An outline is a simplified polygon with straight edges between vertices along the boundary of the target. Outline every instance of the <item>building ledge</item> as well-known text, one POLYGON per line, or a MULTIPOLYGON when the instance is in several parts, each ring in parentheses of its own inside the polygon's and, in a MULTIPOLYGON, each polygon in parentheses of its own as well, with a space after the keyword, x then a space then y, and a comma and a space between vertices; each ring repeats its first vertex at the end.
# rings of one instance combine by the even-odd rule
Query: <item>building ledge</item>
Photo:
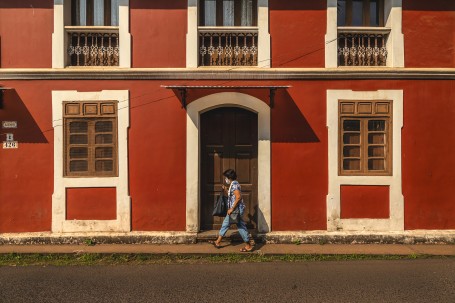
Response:
POLYGON ((0 69, 0 80, 308 80, 321 80, 366 79, 394 79, 451 80, 455 79, 455 68, 413 68, 359 67, 319 68, 273 68, 269 69, 237 67, 195 68, 133 68, 129 69, 123 68, 92 68, 40 69, 0 69))

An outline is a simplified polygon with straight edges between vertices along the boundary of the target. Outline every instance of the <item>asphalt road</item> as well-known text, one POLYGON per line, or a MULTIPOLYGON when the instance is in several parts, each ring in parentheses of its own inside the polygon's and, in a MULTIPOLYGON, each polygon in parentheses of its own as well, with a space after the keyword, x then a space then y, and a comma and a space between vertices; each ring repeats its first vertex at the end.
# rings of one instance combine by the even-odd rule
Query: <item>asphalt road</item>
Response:
POLYGON ((446 259, 387 261, 367 261, 275 263, 152 265, 137 266, 47 267, 0 267, 0 302, 199 302, 374 302, 455 302, 455 259, 446 259))

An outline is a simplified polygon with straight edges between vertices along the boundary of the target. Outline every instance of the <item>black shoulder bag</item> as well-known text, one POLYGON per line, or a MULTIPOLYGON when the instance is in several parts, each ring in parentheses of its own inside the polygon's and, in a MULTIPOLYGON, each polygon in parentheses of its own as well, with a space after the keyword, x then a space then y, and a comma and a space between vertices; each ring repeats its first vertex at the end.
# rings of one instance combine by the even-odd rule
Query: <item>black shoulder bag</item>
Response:
POLYGON ((227 198, 224 194, 222 190, 219 197, 216 202, 215 200, 214 209, 212 215, 212 216, 225 217, 227 214, 227 198))

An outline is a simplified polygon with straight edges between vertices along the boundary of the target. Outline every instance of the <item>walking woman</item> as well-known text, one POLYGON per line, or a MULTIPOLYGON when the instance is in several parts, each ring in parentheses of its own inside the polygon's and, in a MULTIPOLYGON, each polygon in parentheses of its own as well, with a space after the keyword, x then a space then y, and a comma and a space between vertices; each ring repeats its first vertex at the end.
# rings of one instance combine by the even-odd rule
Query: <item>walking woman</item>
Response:
POLYGON ((244 252, 251 252, 253 248, 250 243, 250 241, 246 225, 243 220, 243 216, 245 208, 245 205, 243 201, 241 191, 241 187, 238 181, 236 180, 237 178, 236 172, 232 169, 228 169, 222 174, 225 178, 225 182, 227 186, 223 185, 224 194, 228 197, 228 210, 227 215, 224 220, 218 236, 217 240, 211 243, 217 248, 221 247, 220 243, 223 237, 224 237, 230 226, 230 215, 237 207, 240 213, 239 220, 237 224, 238 230, 242 238, 246 245, 239 251, 244 252))

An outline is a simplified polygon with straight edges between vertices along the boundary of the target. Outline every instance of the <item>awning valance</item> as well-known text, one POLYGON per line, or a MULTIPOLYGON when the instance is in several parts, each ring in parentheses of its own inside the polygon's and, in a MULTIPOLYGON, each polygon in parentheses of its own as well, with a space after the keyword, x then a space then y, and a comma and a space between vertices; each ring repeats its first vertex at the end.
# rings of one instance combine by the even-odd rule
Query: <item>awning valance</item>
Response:
POLYGON ((197 86, 195 85, 163 85, 162 87, 167 89, 178 90, 180 93, 182 108, 186 108, 187 100, 187 91, 191 89, 195 89, 228 90, 233 90, 256 89, 268 89, 270 92, 270 107, 273 108, 275 95, 277 89, 286 89, 292 87, 288 85, 286 86, 275 86, 271 85, 269 86, 265 85, 261 86, 220 86, 212 85, 214 86, 204 85, 197 86))

